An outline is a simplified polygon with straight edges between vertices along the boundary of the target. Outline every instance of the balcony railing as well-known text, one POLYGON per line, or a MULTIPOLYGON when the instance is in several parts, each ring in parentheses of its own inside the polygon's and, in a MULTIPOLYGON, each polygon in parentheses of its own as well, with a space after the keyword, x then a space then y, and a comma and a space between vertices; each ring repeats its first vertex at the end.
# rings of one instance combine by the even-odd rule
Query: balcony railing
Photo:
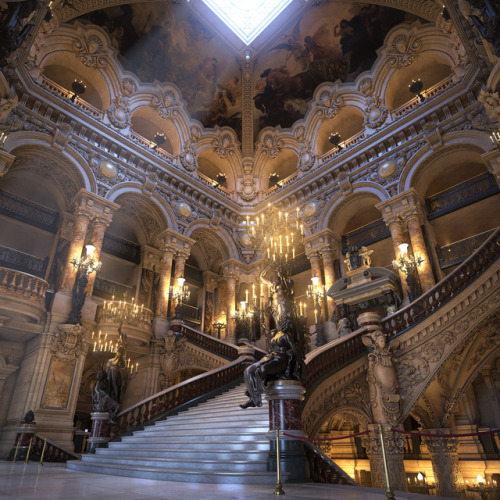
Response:
POLYGON ((131 130, 129 136, 132 140, 146 149, 150 151, 150 153, 155 154, 171 163, 175 163, 175 157, 170 153, 159 147, 155 149, 153 148, 157 145, 152 141, 147 139, 135 131, 131 130))
POLYGON ((430 220, 444 215, 500 192, 500 189, 492 175, 489 173, 484 173, 450 188, 426 199, 425 201, 428 213, 428 219, 430 220))
POLYGON ((102 248, 103 252, 107 253, 131 262, 138 264, 141 258, 141 246, 133 242, 106 232, 103 240, 103 244, 102 248))
POLYGON ((133 296, 133 288, 129 286, 125 285, 109 280, 96 276, 95 281, 93 292, 93 295, 104 298, 108 300, 111 300, 113 296, 117 298, 121 298, 125 296, 129 297, 129 298, 133 296))
POLYGON ((350 148, 364 140, 366 136, 364 129, 351 137, 340 143, 342 150, 338 150, 337 148, 333 148, 322 155, 319 159, 320 164, 326 163, 337 155, 345 150, 350 148))
POLYGON ((192 323, 201 324, 202 314, 202 307, 197 307, 186 304, 181 304, 183 305, 178 306, 180 314, 182 319, 192 323))
POLYGON ((437 247, 436 249, 441 269, 445 269, 445 268, 460 264, 475 252, 488 238, 495 230, 491 230, 453 243, 442 247, 437 247))
POLYGON ((374 243, 390 237, 390 233, 389 229, 383 220, 381 219, 346 234, 342 236, 342 248, 347 248, 351 246, 355 246, 357 247, 370 245, 374 243))
POLYGON ((417 324, 437 309, 441 307, 457 295, 480 276, 500 258, 500 229, 497 229, 490 237, 476 252, 445 278, 411 304, 385 319, 381 323, 382 329, 392 337, 397 335, 417 324))
POLYGON ((45 295, 49 284, 44 280, 32 275, 11 269, 0 267, 0 291, 6 295, 13 295, 35 303, 36 305, 45 307, 45 295))
POLYGON ((181 332, 184 337, 193 343, 213 353, 230 360, 236 360, 239 356, 237 348, 233 346, 208 335, 192 329, 182 324, 181 332))
POLYGON ((218 183, 217 182, 209 177, 198 171, 197 174, 200 180, 205 184, 211 187, 215 190, 223 194, 227 197, 231 197, 231 195, 230 191, 226 188, 220 185, 215 185, 218 183))
POLYGON ((6 247, 0 246, 0 266, 1 266, 34 275, 40 278, 44 276, 48 265, 48 257, 44 259, 16 250, 6 247))
POLYGON ((28 200, 3 190, 0 190, 0 213, 9 217, 53 233, 57 232, 59 216, 57 212, 41 205, 28 200))

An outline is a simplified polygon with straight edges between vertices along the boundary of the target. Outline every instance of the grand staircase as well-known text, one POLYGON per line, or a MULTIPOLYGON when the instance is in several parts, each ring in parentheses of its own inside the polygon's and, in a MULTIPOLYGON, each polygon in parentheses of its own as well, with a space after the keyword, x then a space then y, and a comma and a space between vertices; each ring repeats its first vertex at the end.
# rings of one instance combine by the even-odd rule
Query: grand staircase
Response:
POLYGON ((267 472, 267 458, 269 450, 269 441, 266 435, 269 428, 269 415, 267 402, 260 408, 242 409, 238 406, 246 400, 244 386, 240 385, 220 395, 165 420, 160 421, 128 436, 123 436, 120 442, 110 442, 108 448, 97 449, 95 454, 83 455, 81 461, 67 461, 67 469, 144 478, 186 482, 248 484, 275 484, 276 473, 267 472))

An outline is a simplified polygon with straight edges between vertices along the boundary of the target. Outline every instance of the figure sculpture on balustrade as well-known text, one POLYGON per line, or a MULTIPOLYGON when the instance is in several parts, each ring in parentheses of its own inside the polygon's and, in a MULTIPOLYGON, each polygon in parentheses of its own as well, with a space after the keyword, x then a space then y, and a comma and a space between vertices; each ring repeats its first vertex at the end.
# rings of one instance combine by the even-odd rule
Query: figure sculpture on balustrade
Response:
POLYGON ((85 302, 86 294, 86 289, 88 282, 88 277, 85 271, 78 269, 76 276, 72 294, 71 309, 66 324, 80 324, 81 318, 81 313, 83 306, 85 302))
POLYGON ((292 298, 292 284, 289 279, 278 276, 273 287, 276 297, 272 312, 277 328, 270 331, 263 325, 263 329, 268 335, 272 335, 268 354, 260 360, 246 368, 244 376, 248 401, 240 406, 243 408, 262 406, 262 395, 267 392, 266 386, 271 381, 280 379, 285 380, 300 380, 304 362, 304 350, 303 333, 299 323, 296 308, 292 298))
POLYGON ((102 363, 100 369, 97 375, 97 379, 92 392, 92 407, 94 412, 108 412, 110 417, 110 423, 114 424, 120 408, 119 402, 110 396, 110 385, 106 375, 106 371, 102 363))
POLYGON ((367 378, 370 394, 370 400, 374 422, 379 424, 396 425, 400 414, 400 403, 401 397, 398 392, 398 384, 396 371, 393 364, 392 354, 388 345, 386 336, 380 329, 362 336, 363 344, 374 349, 368 356, 369 365, 367 378))
POLYGON ((125 357, 126 349, 124 343, 125 336, 119 330, 119 336, 115 356, 111 359, 107 361, 105 369, 107 379, 109 387, 109 396, 120 404, 122 401, 122 396, 124 392, 127 379, 126 370, 126 361, 125 357))

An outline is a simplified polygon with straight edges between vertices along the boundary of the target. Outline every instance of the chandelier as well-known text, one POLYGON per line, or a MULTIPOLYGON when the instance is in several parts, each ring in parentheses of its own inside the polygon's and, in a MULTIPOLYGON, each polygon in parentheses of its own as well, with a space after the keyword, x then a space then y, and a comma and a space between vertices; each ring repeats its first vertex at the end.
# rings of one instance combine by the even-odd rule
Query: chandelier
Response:
POLYGON ((85 256, 82 255, 80 258, 74 258, 71 262, 73 268, 86 275, 89 275, 94 272, 100 270, 102 263, 96 260, 94 255, 96 250, 94 245, 89 244, 85 246, 86 249, 85 256))
POLYGON ((264 213, 252 220, 247 215, 246 222, 246 228, 247 234, 255 247, 261 247, 279 274, 283 276, 288 276, 290 269, 290 261, 295 258, 297 251, 299 245, 303 244, 304 238, 304 230, 302 221, 299 214, 299 210, 297 207, 295 217, 290 217, 288 212, 284 212, 269 204, 265 213, 264 213))
POLYGON ((319 284, 319 277, 314 275, 311 279, 312 283, 308 287, 306 292, 306 296, 312 301, 314 308, 315 320, 315 324, 318 324, 318 309, 319 307, 321 317, 321 309, 326 293, 325 286, 319 284))
POLYGON ((188 286, 183 284, 185 283, 185 277, 178 277, 177 280, 177 285, 170 286, 170 294, 172 299, 175 303, 175 319, 181 319, 181 311, 183 302, 187 302, 190 297, 190 292, 188 286))
POLYGON ((399 251, 399 255, 397 259, 393 261, 393 267, 397 270, 399 270, 406 275, 406 279, 409 289, 409 298, 411 302, 417 298, 420 292, 420 286, 418 276, 418 269, 424 261, 423 257, 419 255, 409 255, 408 250, 409 245, 407 243, 403 243, 398 246, 399 251))

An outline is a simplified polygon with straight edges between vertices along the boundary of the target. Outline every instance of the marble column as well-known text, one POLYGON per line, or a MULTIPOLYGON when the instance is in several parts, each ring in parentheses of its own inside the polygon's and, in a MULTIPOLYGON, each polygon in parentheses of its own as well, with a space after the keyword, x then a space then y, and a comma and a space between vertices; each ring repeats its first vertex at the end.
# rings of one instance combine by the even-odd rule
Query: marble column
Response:
MULTIPOLYGON (((458 445, 458 438, 424 438, 424 442, 428 449, 430 455, 436 483, 437 496, 457 498, 462 497, 465 491, 465 486, 459 464, 458 445)), ((426 429, 422 431, 423 433, 436 434, 447 434, 451 432, 449 428, 438 428, 434 429, 426 429)))
MULTIPOLYGON (((402 220, 398 217, 386 222, 388 226, 390 231, 394 249, 394 256, 396 260, 399 256, 400 251, 398 247, 402 243, 407 243, 406 239, 404 235, 404 225, 402 220)), ((408 296, 409 292, 409 288, 406 279, 406 275, 399 269, 400 282, 401 280, 402 296, 403 294, 402 300, 405 300, 408 296)))
POLYGON ((154 311, 155 316, 164 318, 168 318, 168 303, 170 291, 172 266, 175 250, 170 247, 164 247, 161 251, 160 265, 159 269, 160 279, 158 297, 156 311, 154 311))
POLYGON ((435 282, 430 261, 430 257, 427 252, 425 241, 421 226, 421 218, 418 213, 413 213, 406 216, 406 221, 414 256, 421 256, 424 260, 420 266, 417 269, 420 282, 422 288, 422 292, 426 292, 434 286, 435 282))
MULTIPOLYGON (((327 293, 335 281, 334 260, 334 252, 329 248, 321 250, 321 255, 323 262, 324 271, 325 279, 325 290, 327 293)), ((331 319, 334 314, 336 308, 334 299, 327 296, 327 304, 328 318, 326 319, 331 319)))
POLYGON ((236 310, 236 285, 237 279, 236 275, 231 273, 226 277, 227 289, 227 315, 226 336, 226 340, 230 342, 235 343, 235 320, 232 318, 236 310))
POLYGON ((81 256, 89 224, 92 217, 91 213, 85 210, 78 209, 75 217, 74 228, 68 252, 67 260, 65 266, 61 284, 61 290, 71 294, 74 286, 77 271, 71 262, 75 259, 79 259, 81 256))
MULTIPOLYGON (((173 282, 172 284, 173 288, 178 286, 178 278, 184 277, 185 269, 185 265, 186 261, 189 256, 190 255, 179 251, 178 250, 175 257, 174 268, 173 282)), ((171 303, 171 315, 173 319, 175 316, 175 309, 177 304, 172 298, 171 303)))
POLYGON ((202 331, 217 337, 217 331, 212 326, 215 320, 215 293, 217 286, 217 281, 218 275, 211 271, 207 270, 203 272, 204 288, 202 331))
MULTIPOLYGON (((404 466, 404 440, 402 436, 391 431, 391 425, 382 425, 382 428, 389 480, 392 490, 407 491, 407 484, 404 466)), ((369 424, 368 429, 372 432, 362 437, 362 444, 365 448, 369 459, 373 487, 386 489, 385 470, 382 450, 380 438, 379 424, 369 424)))
POLYGON ((276 444, 276 429, 286 432, 289 436, 280 436, 280 456, 281 472, 290 474, 296 482, 297 481, 306 479, 306 461, 302 441, 290 436, 304 437, 305 435, 302 430, 301 413, 302 404, 305 394, 305 389, 299 381, 291 380, 278 380, 269 384, 265 398, 269 401, 269 429, 270 451, 268 459, 268 470, 277 471, 276 444))
POLYGON ((500 187, 500 150, 496 148, 482 155, 482 157, 485 161, 489 172, 493 175, 493 176, 500 187))
MULTIPOLYGON (((94 255, 94 259, 97 263, 100 258, 103 243, 105 232, 111 221, 111 218, 96 217, 92 222, 91 235, 90 242, 95 248, 94 255)), ((86 288, 87 297, 91 297, 93 292, 94 285, 96 277, 95 271, 88 276, 88 282, 86 288)))
MULTIPOLYGON (((311 264, 311 277, 318 277, 319 281, 318 283, 321 288, 323 285, 322 273, 321 264, 321 258, 319 252, 314 252, 307 255, 307 256, 311 264)), ((320 308, 323 321, 328 321, 327 314, 325 308, 324 300, 322 300, 320 304, 320 308)))

